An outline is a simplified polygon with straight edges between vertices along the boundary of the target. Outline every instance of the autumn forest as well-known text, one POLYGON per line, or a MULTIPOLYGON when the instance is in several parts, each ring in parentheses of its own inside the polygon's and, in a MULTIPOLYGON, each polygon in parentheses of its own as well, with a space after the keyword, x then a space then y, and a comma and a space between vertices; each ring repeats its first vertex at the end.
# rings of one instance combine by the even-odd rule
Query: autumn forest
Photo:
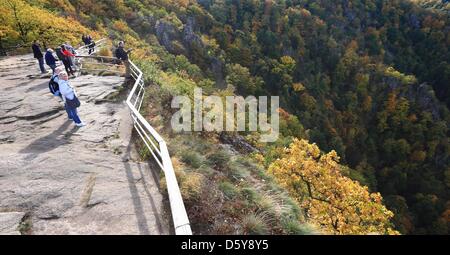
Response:
MULTIPOLYGON (((146 74, 146 83, 159 86, 148 108, 162 107, 162 121, 170 121, 170 99, 177 94, 192 95, 194 87, 201 87, 207 95, 275 95, 280 97, 280 138, 274 143, 259 143, 257 132, 199 134, 200 138, 183 138, 190 147, 174 146, 175 165, 180 168, 181 187, 195 233, 242 233, 283 234, 316 233, 339 234, 450 234, 450 144, 449 135, 450 113, 450 2, 435 0, 211 0, 0 0, 0 52, 20 54, 29 52, 29 45, 36 38, 50 48, 68 40, 74 45, 80 44, 81 35, 89 33, 96 39, 107 37, 114 43, 122 39, 134 50, 132 56, 146 74), (236 149, 240 155, 230 156, 214 149, 219 142, 235 145, 237 140, 251 149, 246 150, 236 149), (215 211, 206 203, 216 203, 208 189, 215 189, 223 198, 215 211), (232 227, 223 225, 228 221, 242 222, 232 227), (264 200, 265 194, 272 194, 277 190, 269 202, 264 200), (224 222, 213 221, 217 214, 224 222)), ((181 141, 172 133, 168 137, 181 141)))

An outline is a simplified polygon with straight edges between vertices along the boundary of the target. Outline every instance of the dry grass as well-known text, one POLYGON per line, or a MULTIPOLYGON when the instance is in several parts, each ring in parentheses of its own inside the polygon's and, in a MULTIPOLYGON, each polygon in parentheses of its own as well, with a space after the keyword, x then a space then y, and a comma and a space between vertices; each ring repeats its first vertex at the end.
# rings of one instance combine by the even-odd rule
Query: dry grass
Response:
POLYGON ((274 217, 276 218, 280 218, 284 215, 290 213, 291 209, 292 209, 291 206, 285 203, 285 195, 276 192, 270 191, 263 191, 262 194, 256 202, 257 206, 262 210, 268 213, 274 217))
POLYGON ((242 224, 244 232, 244 234, 255 235, 262 235, 269 234, 270 230, 269 223, 268 225, 269 216, 268 214, 259 212, 260 213, 251 213, 247 215, 242 218, 242 224))
POLYGON ((109 48, 105 47, 103 47, 98 51, 98 55, 101 56, 107 57, 111 57, 113 56, 112 52, 109 48))
MULTIPOLYGON (((204 176, 196 172, 192 172, 186 171, 186 165, 176 157, 172 157, 172 162, 175 172, 179 186, 180 190, 184 200, 194 201, 198 200, 200 196, 203 189, 204 180, 204 176)), ((161 181, 161 187, 165 190, 167 190, 166 182, 164 176, 161 181)))
POLYGON ((187 199, 188 200, 195 200, 200 197, 202 190, 204 179, 203 175, 193 172, 189 172, 191 173, 186 173, 184 177, 180 182, 180 188, 183 198, 187 199))
POLYGON ((114 65, 106 63, 102 63, 94 59, 85 58, 84 60, 83 58, 82 73, 85 74, 91 74, 103 76, 114 75, 121 75, 125 73, 125 69, 123 65, 114 65))

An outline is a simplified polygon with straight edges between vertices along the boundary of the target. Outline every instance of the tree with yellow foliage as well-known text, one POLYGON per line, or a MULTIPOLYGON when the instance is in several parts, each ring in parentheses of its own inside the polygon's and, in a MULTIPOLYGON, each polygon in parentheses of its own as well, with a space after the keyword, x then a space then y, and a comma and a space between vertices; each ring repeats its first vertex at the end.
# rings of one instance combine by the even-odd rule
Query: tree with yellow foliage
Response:
POLYGON ((287 189, 290 193, 305 210, 306 216, 319 225, 327 232, 335 234, 399 234, 392 227, 390 220, 394 215, 381 202, 383 197, 378 193, 370 193, 367 187, 361 185, 342 174, 342 166, 338 164, 339 158, 335 151, 325 154, 321 153, 317 145, 309 143, 305 140, 294 139, 290 147, 285 149, 283 157, 271 164, 268 171, 276 178, 279 183, 287 189))
POLYGON ((37 6, 31 5, 27 2, 22 0, 0 0, 0 8, 1 20, 0 34, 1 38, 5 43, 5 45, 14 46, 18 44, 25 45, 36 39, 41 41, 46 46, 55 46, 67 41, 75 45, 79 42, 82 34, 91 34, 94 38, 99 37, 97 33, 88 29, 71 17, 63 18, 50 11, 37 6))
POLYGON ((18 35, 22 43, 26 43, 28 34, 32 31, 35 25, 34 16, 30 14, 30 6, 25 4, 23 1, 17 0, 3 0, 0 5, 1 8, 3 9, 2 14, 4 22, 10 23, 13 28, 18 32, 18 35))

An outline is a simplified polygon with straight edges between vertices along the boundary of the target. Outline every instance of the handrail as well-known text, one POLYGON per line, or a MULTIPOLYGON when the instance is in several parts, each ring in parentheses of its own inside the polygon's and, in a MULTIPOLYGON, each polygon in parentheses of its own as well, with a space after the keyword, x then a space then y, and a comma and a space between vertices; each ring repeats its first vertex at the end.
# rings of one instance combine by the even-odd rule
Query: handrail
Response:
POLYGON ((81 58, 85 58, 100 59, 105 60, 118 61, 118 59, 114 57, 102 56, 88 55, 84 55, 78 54, 77 57, 81 58))
MULTIPOLYGON (((169 152, 166 144, 162 137, 158 133, 146 120, 140 113, 140 110, 143 102, 145 91, 143 76, 143 72, 131 61, 129 60, 131 75, 135 82, 127 98, 126 103, 131 112, 132 117, 135 130, 142 139, 147 148, 163 171, 165 176, 171 211, 174 226, 176 235, 192 235, 190 224, 179 187, 173 167, 169 152)), ((96 49, 99 44, 103 44, 107 39, 102 39, 96 43, 96 49)), ((107 57, 104 59, 112 59, 107 57)), ((95 51, 90 54, 94 54, 95 51)))

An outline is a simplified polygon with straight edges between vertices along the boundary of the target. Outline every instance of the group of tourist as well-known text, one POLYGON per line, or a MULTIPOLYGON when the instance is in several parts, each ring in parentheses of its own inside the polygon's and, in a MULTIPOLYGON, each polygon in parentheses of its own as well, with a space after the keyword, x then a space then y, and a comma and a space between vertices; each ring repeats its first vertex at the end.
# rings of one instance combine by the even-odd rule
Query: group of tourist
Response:
MULTIPOLYGON (((52 94, 61 98, 64 104, 69 120, 74 121, 75 125, 79 127, 85 126, 86 124, 80 120, 76 109, 80 106, 80 102, 74 89, 70 84, 69 79, 69 75, 75 76, 74 68, 76 70, 75 61, 75 57, 77 57, 75 49, 67 42, 61 45, 54 50, 49 47, 43 56, 39 43, 35 40, 32 45, 32 48, 34 56, 38 61, 41 73, 47 73, 47 72, 44 66, 44 58, 46 64, 50 67, 53 72, 49 84, 49 89, 52 94), (65 71, 60 67, 57 66, 58 59, 64 65, 65 71)), ((128 60, 128 55, 131 50, 124 50, 124 41, 120 41, 115 52, 116 57, 125 65, 126 72, 125 77, 130 78, 130 64, 128 60)), ((90 35, 83 35, 82 38, 83 43, 89 48, 89 55, 95 51, 95 43, 90 35)))
POLYGON ((67 42, 59 46, 54 50, 50 48, 47 49, 44 56, 41 50, 40 44, 35 40, 32 45, 32 48, 34 56, 38 61, 41 73, 45 74, 47 72, 44 66, 44 59, 46 64, 50 67, 54 74, 56 65, 56 63, 58 60, 62 62, 64 66, 67 73, 71 75, 75 76, 75 59, 76 53, 74 48, 67 42), (56 52, 56 57, 54 55, 56 52))
MULTIPOLYGON (((40 44, 35 39, 32 45, 32 49, 34 56, 38 61, 40 70, 42 74, 47 73, 44 64, 44 59, 46 64, 50 67, 53 73, 55 73, 56 63, 58 60, 61 61, 65 68, 66 72, 70 75, 75 76, 75 72, 76 68, 75 63, 76 52, 74 48, 67 42, 66 42, 59 46, 54 50, 49 47, 45 53, 45 57, 42 53, 40 44)), ((82 35, 82 41, 89 50, 90 55, 95 49, 95 42, 90 35, 82 35)))
MULTIPOLYGON (((76 52, 74 48, 67 42, 59 46, 54 50, 50 48, 47 49, 44 56, 41 50, 40 44, 35 40, 32 45, 33 55, 38 61, 41 73, 45 74, 47 71, 44 66, 44 61, 49 66, 53 73, 50 79, 49 88, 52 94, 61 98, 64 103, 65 109, 68 115, 68 119, 74 121, 75 125, 79 127, 85 126, 86 124, 80 120, 76 109, 80 106, 80 102, 74 89, 69 82, 69 75, 75 76, 76 67, 75 62, 76 52), (56 66, 58 61, 61 61, 65 71, 60 67, 56 66)), ((89 55, 94 51, 95 44, 90 36, 83 35, 82 40, 85 45, 89 47, 89 55)))

